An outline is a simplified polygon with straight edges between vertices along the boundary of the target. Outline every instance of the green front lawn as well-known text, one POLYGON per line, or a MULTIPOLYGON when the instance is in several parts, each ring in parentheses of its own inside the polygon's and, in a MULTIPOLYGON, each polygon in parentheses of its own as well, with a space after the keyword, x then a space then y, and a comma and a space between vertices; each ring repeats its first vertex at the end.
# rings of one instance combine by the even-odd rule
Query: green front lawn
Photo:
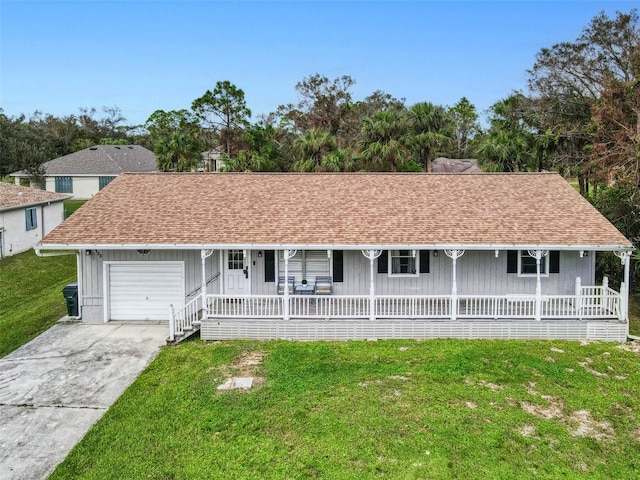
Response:
POLYGON ((76 281, 76 256, 70 255, 40 258, 32 250, 0 260, 0 357, 4 356, 43 332, 66 314, 66 305, 61 289, 66 285, 76 281))
POLYGON ((53 474, 51 479, 111 479, 132 478, 177 479, 281 479, 446 478, 475 479, 638 478, 640 470, 640 358, 637 346, 598 342, 433 340, 427 341, 331 342, 188 342, 174 348, 166 348, 85 437, 53 474), (216 390, 218 385, 232 375, 259 377, 259 383, 249 392, 216 390))

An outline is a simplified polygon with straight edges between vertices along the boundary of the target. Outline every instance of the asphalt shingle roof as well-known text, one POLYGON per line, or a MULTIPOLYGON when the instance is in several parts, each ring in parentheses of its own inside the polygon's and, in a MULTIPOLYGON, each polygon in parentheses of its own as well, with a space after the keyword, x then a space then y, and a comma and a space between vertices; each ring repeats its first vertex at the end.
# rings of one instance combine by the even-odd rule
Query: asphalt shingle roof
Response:
POLYGON ((56 193, 29 187, 21 186, 4 182, 0 182, 0 211, 10 210, 49 202, 58 202, 72 197, 70 195, 56 193))
MULTIPOLYGON (((46 175, 118 175, 125 172, 157 172, 158 170, 154 153, 143 147, 136 145, 98 145, 63 156, 44 163, 43 167, 46 175)), ((25 175, 25 172, 21 171, 12 175, 25 175)))
POLYGON ((409 245, 424 246, 465 245, 472 246, 547 245, 573 247, 586 246, 629 248, 631 243, 559 175, 548 173, 516 174, 393 174, 367 173, 341 174, 177 174, 125 174, 120 176, 44 239, 42 245, 157 245, 174 246, 197 245, 214 247, 218 245, 273 246, 396 246, 409 245))

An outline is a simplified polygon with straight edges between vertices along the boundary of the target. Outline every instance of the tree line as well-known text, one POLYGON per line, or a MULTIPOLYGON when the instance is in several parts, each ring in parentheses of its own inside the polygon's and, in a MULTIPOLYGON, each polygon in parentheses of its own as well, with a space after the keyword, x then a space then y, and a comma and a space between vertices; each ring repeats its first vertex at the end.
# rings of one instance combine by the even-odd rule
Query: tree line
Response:
POLYGON ((296 171, 301 172, 388 171, 430 171, 434 157, 476 158, 485 171, 557 171, 566 177, 577 179, 580 192, 597 206, 633 242, 640 241, 640 31, 636 9, 610 17, 603 12, 592 19, 576 39, 540 49, 528 74, 528 92, 512 91, 489 108, 486 128, 481 128, 475 106, 464 96, 453 106, 438 105, 427 101, 407 106, 406 101, 377 89, 363 99, 354 99, 352 89, 356 80, 348 75, 332 79, 320 74, 309 75, 295 85, 298 102, 285 104, 253 121, 243 90, 229 81, 221 81, 182 110, 154 111, 143 126, 127 126, 119 108, 82 109, 78 115, 56 117, 38 112, 30 116, 7 117, 0 110, 0 176, 22 168, 36 175, 41 162, 99 143, 137 143, 155 151, 161 171, 187 171, 213 168, 202 160, 202 152, 215 150, 222 154, 227 171, 296 171))

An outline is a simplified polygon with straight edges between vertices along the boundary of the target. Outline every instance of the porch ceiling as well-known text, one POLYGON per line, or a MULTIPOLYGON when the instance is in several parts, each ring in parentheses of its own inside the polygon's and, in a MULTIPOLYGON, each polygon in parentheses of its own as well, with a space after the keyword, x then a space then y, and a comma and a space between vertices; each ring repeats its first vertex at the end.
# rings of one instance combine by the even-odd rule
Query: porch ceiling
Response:
POLYGON ((389 246, 505 248, 509 246, 547 246, 571 248, 610 249, 631 248, 631 243, 558 174, 532 174, 134 174, 121 175, 43 240, 41 247, 95 245, 165 247, 172 248, 229 246, 264 248, 268 246, 334 248, 389 246))

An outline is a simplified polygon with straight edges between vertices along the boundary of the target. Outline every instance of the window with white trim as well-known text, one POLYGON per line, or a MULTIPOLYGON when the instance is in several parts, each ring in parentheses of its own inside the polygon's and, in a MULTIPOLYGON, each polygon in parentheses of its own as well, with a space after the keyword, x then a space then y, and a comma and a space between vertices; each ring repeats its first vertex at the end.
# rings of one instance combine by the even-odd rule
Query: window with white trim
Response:
MULTIPOLYGON (((527 250, 520 250, 518 254, 518 276, 524 277, 529 276, 537 276, 537 265, 536 258, 530 256, 527 250)), ((547 277, 549 270, 549 261, 550 255, 548 254, 540 259, 540 272, 541 276, 547 277)))
POLYGON ((389 276, 418 276, 419 265, 418 264, 418 256, 416 250, 388 250, 390 270, 389 268, 389 276))
POLYGON ((32 208, 28 208, 25 210, 26 222, 26 230, 28 231, 33 230, 37 228, 37 211, 35 207, 30 207, 32 208))

